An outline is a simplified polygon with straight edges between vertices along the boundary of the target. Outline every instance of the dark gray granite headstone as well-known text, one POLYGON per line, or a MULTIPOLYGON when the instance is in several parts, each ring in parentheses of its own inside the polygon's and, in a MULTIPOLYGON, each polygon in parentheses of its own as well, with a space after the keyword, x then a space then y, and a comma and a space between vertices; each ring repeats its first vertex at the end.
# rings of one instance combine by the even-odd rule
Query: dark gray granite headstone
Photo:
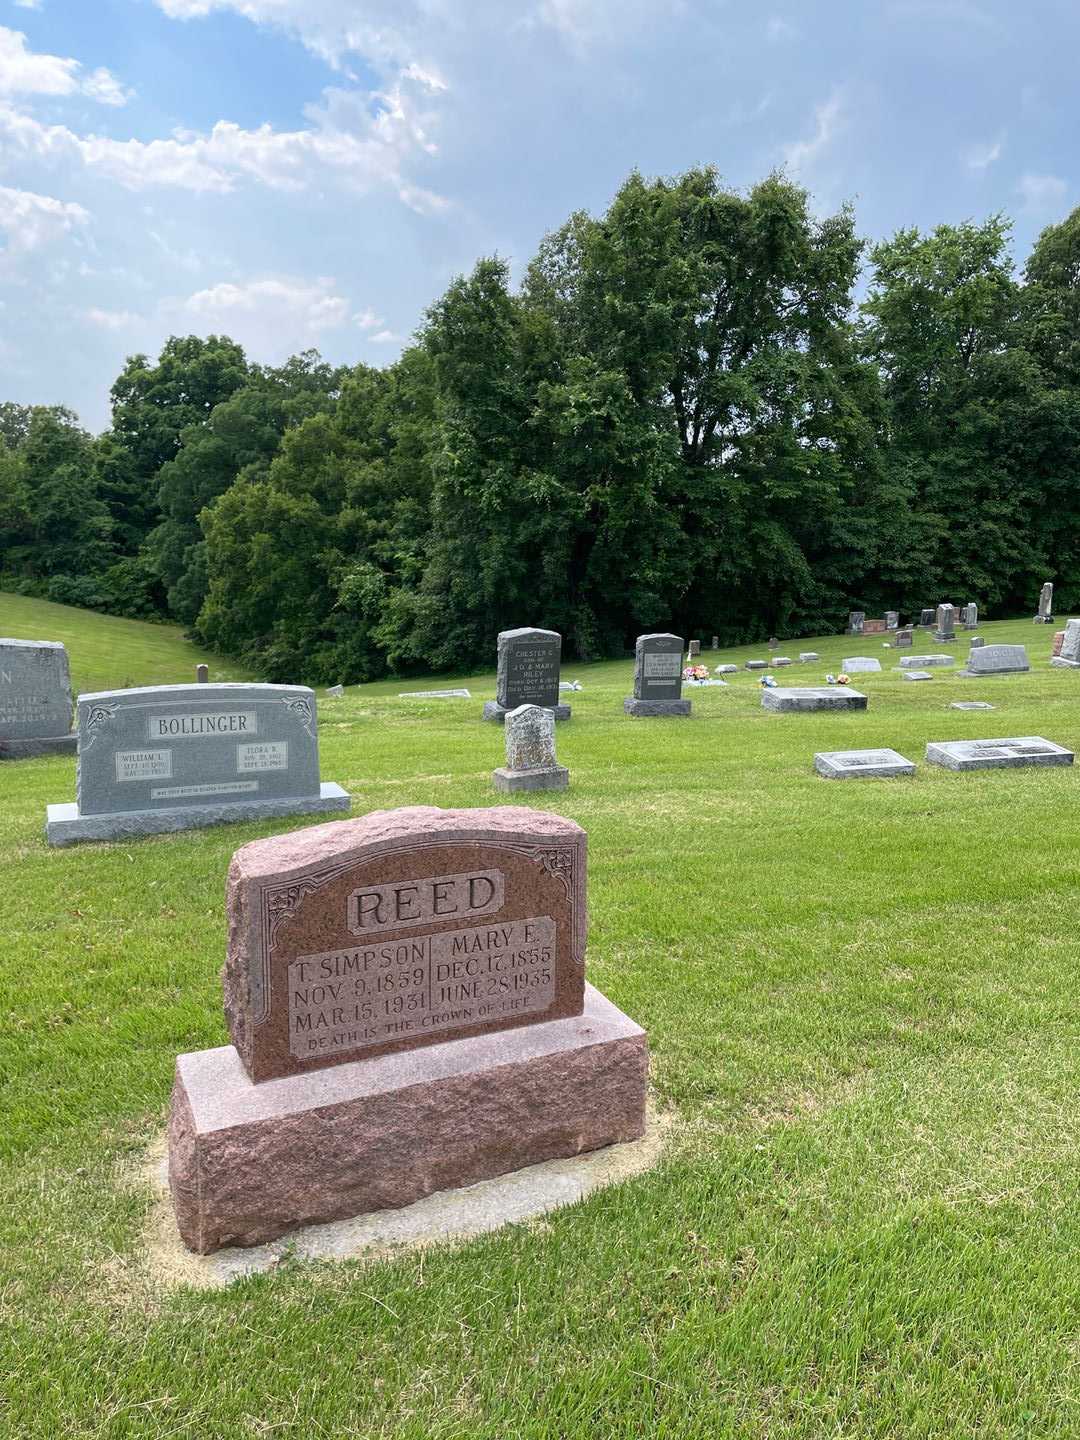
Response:
POLYGON ((0 643, 0 759, 13 759, 53 753, 75 753, 77 738, 72 729, 72 700, 67 653, 64 646, 57 642, 1 638, 0 643))
POLYGON ((561 657, 561 637, 558 632, 530 627, 523 627, 501 632, 498 637, 497 694, 495 702, 487 702, 483 708, 483 718, 502 724, 508 711, 528 703, 554 709, 556 720, 569 719, 570 707, 559 702, 559 677, 561 657))
POLYGON ((638 636, 635 647, 634 694, 624 700, 624 712, 635 716, 690 715, 691 701, 682 699, 682 638, 670 633, 651 633, 638 636))
POLYGON ((923 628, 928 628, 934 625, 935 621, 935 611, 930 608, 923 608, 920 612, 919 626, 923 628))
POLYGON ((107 839, 195 827, 227 820, 349 809, 349 798, 338 785, 320 783, 315 698, 310 688, 295 686, 199 683, 80 694, 77 709, 79 744, 75 805, 50 805, 46 836, 53 845, 84 839, 107 839))

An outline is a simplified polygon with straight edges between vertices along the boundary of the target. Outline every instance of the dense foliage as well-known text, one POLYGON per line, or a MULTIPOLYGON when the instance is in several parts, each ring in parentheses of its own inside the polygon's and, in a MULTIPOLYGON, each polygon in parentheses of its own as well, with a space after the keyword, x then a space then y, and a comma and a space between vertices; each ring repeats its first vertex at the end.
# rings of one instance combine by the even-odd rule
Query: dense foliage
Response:
POLYGON ((727 643, 829 630, 853 607, 875 612, 971 599, 998 614, 1030 610, 1043 579, 1055 579, 1059 609, 1080 606, 1080 245, 1080 210, 1044 232, 1017 277, 1005 218, 900 233, 865 254, 850 209, 816 219, 801 188, 776 175, 737 195, 705 168, 665 182, 632 175, 600 219, 579 213, 546 239, 515 290, 504 261, 485 258, 431 307, 414 342, 390 368, 333 369, 309 352, 274 370, 251 363, 229 338, 171 338, 156 363, 134 355, 112 388, 113 426, 94 439, 63 408, 0 406, 0 585, 124 614, 170 615, 272 679, 354 682, 390 671, 488 665, 499 629, 527 623, 558 628, 577 657, 621 654, 645 628, 718 635, 727 643), (861 307, 852 298, 864 257, 870 285, 861 307))

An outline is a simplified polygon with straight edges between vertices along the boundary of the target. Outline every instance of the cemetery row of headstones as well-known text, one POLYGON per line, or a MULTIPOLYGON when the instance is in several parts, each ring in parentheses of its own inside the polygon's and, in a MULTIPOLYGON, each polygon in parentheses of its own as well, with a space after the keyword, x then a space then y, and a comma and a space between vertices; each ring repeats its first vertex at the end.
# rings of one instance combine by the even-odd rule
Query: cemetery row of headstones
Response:
MULTIPOLYGON (((1065 766, 1073 764, 1075 753, 1040 736, 1027 736, 994 739, 927 742, 925 754, 927 763, 957 771, 1035 766, 1065 766)), ((867 749, 815 753, 813 766, 819 775, 830 779, 863 779, 915 775, 916 764, 892 749, 867 749)))

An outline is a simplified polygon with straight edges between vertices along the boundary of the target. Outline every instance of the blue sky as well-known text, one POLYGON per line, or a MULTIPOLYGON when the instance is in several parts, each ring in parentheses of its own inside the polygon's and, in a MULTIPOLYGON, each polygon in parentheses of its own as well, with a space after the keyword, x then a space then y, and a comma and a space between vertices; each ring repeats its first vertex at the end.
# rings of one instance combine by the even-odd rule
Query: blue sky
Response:
POLYGON ((543 234, 580 207, 600 212, 631 168, 666 174, 713 162, 728 183, 742 188, 779 166, 809 189, 820 212, 852 200, 863 236, 1005 211, 1015 219, 1015 254, 1021 264, 1038 232, 1080 202, 1080 92, 1073 73, 1080 48, 1080 4, 1066 0, 789 0, 761 5, 700 0, 0 0, 0 399, 70 405, 93 430, 108 424, 108 388, 129 353, 155 353, 170 333, 228 333, 266 363, 313 345, 333 362, 389 363, 451 279, 484 254, 503 254, 520 274, 543 234))

